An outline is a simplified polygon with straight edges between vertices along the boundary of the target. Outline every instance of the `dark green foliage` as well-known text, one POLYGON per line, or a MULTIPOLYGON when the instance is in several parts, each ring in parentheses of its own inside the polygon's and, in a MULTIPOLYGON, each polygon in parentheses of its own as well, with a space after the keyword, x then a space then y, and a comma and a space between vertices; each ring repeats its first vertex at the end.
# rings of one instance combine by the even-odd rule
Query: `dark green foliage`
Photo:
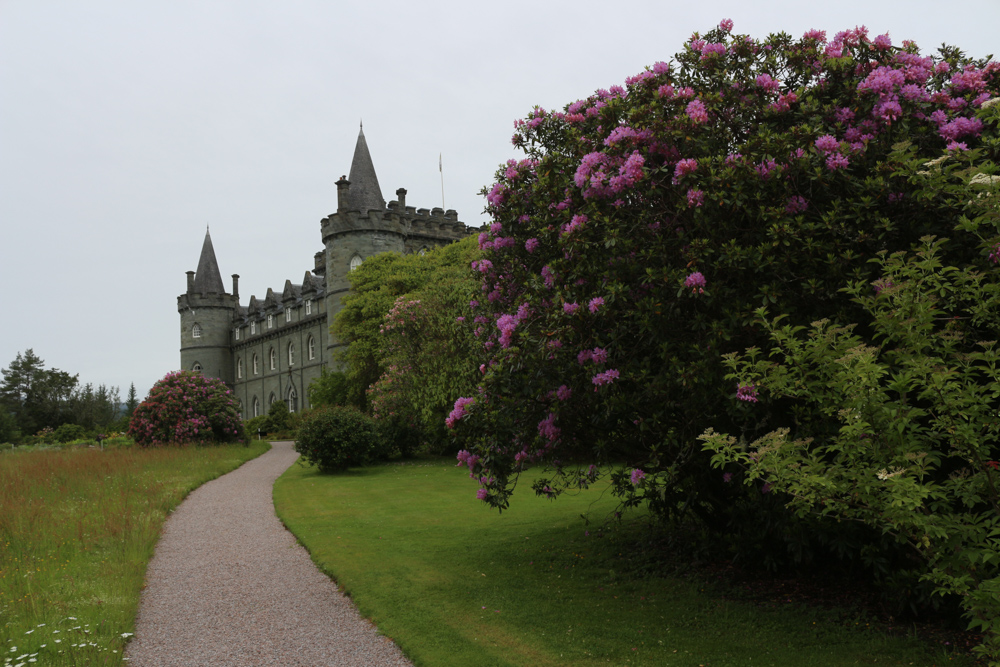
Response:
POLYGON ((269 432, 281 432, 291 430, 293 421, 291 414, 285 402, 278 400, 271 405, 267 414, 269 432))
POLYGON ((302 419, 295 447, 305 462, 317 466, 321 472, 328 473, 345 470, 353 466, 363 466, 388 457, 388 453, 380 438, 379 430, 374 420, 353 407, 341 406, 332 406, 315 409, 302 419))
POLYGON ((19 441, 21 436, 20 432, 17 427, 17 423, 14 415, 10 412, 0 403, 0 444, 9 443, 15 443, 19 441))
POLYGON ((19 353, 7 369, 2 369, 3 383, 0 387, 0 403, 13 415, 19 431, 23 434, 33 434, 46 427, 53 428, 72 419, 66 404, 78 382, 78 377, 56 369, 46 369, 44 361, 29 348, 23 355, 19 353))
POLYGON ((349 383, 346 373, 339 371, 330 371, 323 366, 321 377, 313 380, 308 389, 310 405, 314 407, 338 405, 349 405, 349 383))
POLYGON ((53 436, 56 441, 61 443, 65 443, 84 438, 87 436, 87 429, 80 425, 76 424, 63 424, 54 430, 53 436))

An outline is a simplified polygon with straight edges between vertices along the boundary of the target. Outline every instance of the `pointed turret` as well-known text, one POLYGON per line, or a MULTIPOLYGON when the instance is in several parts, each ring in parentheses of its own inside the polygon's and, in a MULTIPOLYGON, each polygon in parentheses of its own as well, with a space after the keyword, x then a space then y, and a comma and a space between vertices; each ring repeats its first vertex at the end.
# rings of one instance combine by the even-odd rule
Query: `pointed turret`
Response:
POLYGON ((194 281, 193 292, 203 294, 224 294, 225 291, 211 238, 207 228, 206 234, 194 281))
POLYGON ((357 142, 349 177, 349 210, 357 210, 364 214, 370 209, 385 210, 386 204, 382 195, 362 127, 357 142))

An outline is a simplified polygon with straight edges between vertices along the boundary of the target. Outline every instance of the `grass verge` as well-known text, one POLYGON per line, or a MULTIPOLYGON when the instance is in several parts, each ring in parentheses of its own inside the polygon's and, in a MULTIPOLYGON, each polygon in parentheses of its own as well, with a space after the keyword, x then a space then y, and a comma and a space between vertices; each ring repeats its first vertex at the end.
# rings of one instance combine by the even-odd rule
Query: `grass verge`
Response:
POLYGON ((805 608, 766 610, 722 598, 697 581, 665 576, 633 576, 615 570, 621 542, 586 534, 580 515, 588 512, 600 522, 614 508, 614 500, 597 488, 552 502, 532 496, 526 479, 507 512, 499 516, 474 498, 475 484, 449 462, 434 461, 372 467, 338 475, 320 475, 316 469, 294 464, 275 484, 274 495, 278 515, 311 553, 314 561, 346 591, 383 634, 393 638, 416 665, 423 667, 599 665, 720 666, 774 665, 803 666, 970 664, 966 658, 941 654, 933 656, 918 642, 845 626, 831 613, 805 608))
POLYGON ((253 442, 249 448, 239 445, 174 448, 70 449, 3 453, 0 457, 0 662, 5 667, 27 664, 66 665, 121 665, 122 650, 133 629, 146 568, 167 515, 190 491, 270 449, 267 442, 253 442))

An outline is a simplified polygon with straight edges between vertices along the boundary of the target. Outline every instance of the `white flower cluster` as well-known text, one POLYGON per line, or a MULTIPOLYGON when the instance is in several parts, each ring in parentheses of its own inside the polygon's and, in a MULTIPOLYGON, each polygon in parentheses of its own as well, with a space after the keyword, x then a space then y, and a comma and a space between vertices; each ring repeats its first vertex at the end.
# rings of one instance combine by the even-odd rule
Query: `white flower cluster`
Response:
POLYGON ((900 475, 904 473, 906 469, 895 467, 888 471, 884 469, 879 470, 876 474, 879 480, 883 480, 884 481, 900 475))

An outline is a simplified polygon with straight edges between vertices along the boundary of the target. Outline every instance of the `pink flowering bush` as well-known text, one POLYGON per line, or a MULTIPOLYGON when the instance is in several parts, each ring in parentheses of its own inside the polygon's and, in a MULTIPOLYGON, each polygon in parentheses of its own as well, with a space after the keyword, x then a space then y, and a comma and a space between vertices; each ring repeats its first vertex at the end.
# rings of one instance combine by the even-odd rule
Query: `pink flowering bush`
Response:
POLYGON ((216 443, 235 442, 247 442, 247 437, 239 413, 239 404, 222 380, 205 377, 199 373, 188 371, 176 371, 168 374, 154 385, 146 399, 136 407, 129 425, 128 434, 139 446, 154 446, 200 442, 216 443))
MULTIPOLYGON (((919 176, 924 163, 942 156, 952 141, 967 145, 940 174, 942 184, 959 181, 962 161, 995 152, 996 125, 983 107, 1000 89, 1000 63, 969 60, 954 48, 924 56, 912 42, 896 45, 859 27, 830 36, 815 30, 798 39, 780 33, 762 40, 734 33, 729 22, 704 35, 695 34, 671 63, 660 62, 612 87, 554 111, 537 108, 516 123, 513 144, 527 155, 502 167, 485 193, 493 224, 480 240, 484 256, 473 268, 481 290, 467 322, 481 341, 473 365, 482 369, 477 390, 461 394, 475 398, 450 430, 465 449, 476 454, 475 477, 484 480, 485 502, 504 509, 521 470, 535 463, 552 467, 534 489, 548 497, 587 483, 586 465, 611 465, 613 485, 625 503, 646 505, 663 518, 696 519, 721 534, 732 521, 732 491, 696 439, 708 427, 751 435, 759 428, 753 387, 738 388, 725 378, 722 354, 766 343, 766 334, 753 312, 766 304, 804 325, 824 317, 854 322, 860 307, 839 290, 850 280, 874 280, 876 269, 869 261, 882 251, 907 250, 924 235, 947 236, 961 220, 966 199, 919 176), (643 485, 632 485, 625 469, 644 470, 643 485)), ((953 242, 947 251, 959 266, 980 259, 979 241, 969 236, 953 242)))

